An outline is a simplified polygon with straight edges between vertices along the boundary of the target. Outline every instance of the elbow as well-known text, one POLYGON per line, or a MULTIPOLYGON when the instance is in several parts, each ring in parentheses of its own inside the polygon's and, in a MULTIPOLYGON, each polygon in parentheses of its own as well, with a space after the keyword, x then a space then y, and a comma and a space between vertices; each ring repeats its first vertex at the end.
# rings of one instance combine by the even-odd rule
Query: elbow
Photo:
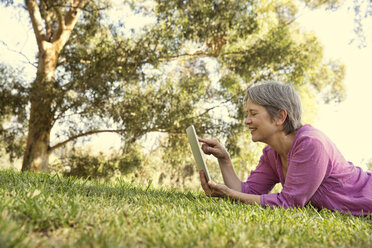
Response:
POLYGON ((294 203, 294 205, 293 203, 291 207, 296 208, 301 208, 305 207, 306 203, 307 202, 301 201, 297 202, 294 203))
POLYGON ((307 203, 306 199, 301 197, 297 197, 296 196, 292 197, 289 197, 286 202, 287 207, 298 208, 303 208, 307 203))

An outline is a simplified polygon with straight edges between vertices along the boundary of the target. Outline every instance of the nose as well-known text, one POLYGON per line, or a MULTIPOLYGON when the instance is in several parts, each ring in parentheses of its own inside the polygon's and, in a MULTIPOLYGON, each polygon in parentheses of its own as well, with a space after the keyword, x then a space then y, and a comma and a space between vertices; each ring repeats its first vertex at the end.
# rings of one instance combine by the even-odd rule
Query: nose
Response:
POLYGON ((248 115, 245 119, 244 123, 247 125, 251 124, 252 122, 251 118, 250 118, 248 115))

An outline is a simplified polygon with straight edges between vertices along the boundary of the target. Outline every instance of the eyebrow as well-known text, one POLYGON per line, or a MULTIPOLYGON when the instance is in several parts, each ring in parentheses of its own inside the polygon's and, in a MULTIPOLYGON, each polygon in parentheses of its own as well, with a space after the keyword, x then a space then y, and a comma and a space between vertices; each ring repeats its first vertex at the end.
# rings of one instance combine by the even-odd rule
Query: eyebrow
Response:
POLYGON ((254 108, 248 108, 247 106, 246 111, 246 112, 251 111, 258 111, 258 109, 254 108))
POLYGON ((246 111, 246 113, 259 112, 257 109, 246 109, 245 113, 246 111))

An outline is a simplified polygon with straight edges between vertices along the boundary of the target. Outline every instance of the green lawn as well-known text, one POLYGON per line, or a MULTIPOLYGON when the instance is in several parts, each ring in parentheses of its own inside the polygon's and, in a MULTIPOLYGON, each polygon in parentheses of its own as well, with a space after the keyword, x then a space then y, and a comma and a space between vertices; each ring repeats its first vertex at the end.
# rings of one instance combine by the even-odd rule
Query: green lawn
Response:
POLYGON ((372 247, 372 218, 351 216, 329 211, 317 211, 310 207, 299 209, 263 208, 259 206, 251 206, 224 199, 214 199, 205 197, 201 192, 180 191, 172 189, 155 189, 147 185, 136 187, 124 181, 109 184, 72 178, 61 178, 55 175, 12 172, 14 171, 0 171, 0 247, 169 247, 372 247))

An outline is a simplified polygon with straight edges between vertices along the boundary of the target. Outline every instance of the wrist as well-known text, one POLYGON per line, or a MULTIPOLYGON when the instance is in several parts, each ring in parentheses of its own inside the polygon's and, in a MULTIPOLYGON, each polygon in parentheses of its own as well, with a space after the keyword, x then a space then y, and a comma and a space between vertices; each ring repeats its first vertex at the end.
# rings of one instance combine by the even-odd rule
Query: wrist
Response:
POLYGON ((218 161, 221 166, 227 166, 232 165, 231 159, 230 158, 228 154, 224 157, 218 158, 218 161))
POLYGON ((235 200, 238 200, 237 193, 238 192, 234 190, 230 188, 229 187, 227 194, 226 193, 227 197, 228 197, 235 200))

